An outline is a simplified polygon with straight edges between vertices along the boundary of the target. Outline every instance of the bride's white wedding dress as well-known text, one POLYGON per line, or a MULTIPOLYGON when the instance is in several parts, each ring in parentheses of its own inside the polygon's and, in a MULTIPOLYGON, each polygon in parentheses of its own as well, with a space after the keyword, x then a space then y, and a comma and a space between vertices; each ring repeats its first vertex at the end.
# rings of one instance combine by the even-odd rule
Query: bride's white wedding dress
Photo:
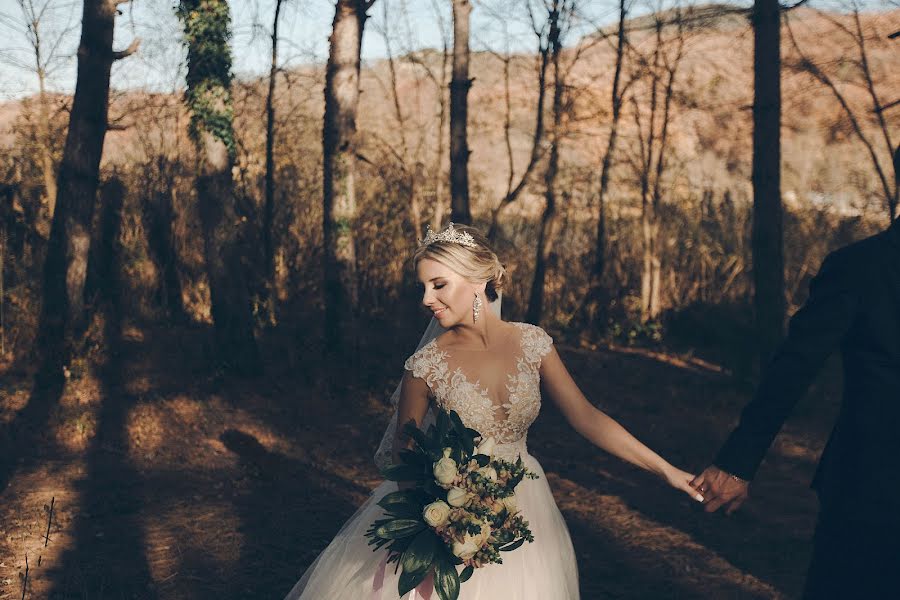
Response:
MULTIPOLYGON (((492 564, 476 570, 470 579, 461 585, 460 600, 573 600, 579 598, 577 567, 569 532, 553 498, 541 465, 528 452, 525 439, 529 428, 538 415, 541 404, 539 367, 542 359, 551 349, 552 339, 539 327, 523 323, 511 323, 505 351, 447 350, 441 347, 442 338, 431 340, 405 362, 405 369, 426 382, 437 405, 445 411, 455 410, 466 425, 498 441, 494 455, 513 460, 520 455, 528 468, 539 476, 537 480, 525 479, 516 488, 518 504, 534 535, 535 541, 502 555, 503 564, 492 564)), ((286 600, 397 600, 399 573, 394 573, 395 563, 384 566, 386 550, 373 551, 364 534, 371 524, 384 514, 377 503, 384 495, 397 490, 396 482, 383 482, 348 521, 289 593, 286 600)), ((411 591, 403 600, 421 600, 429 595, 428 589, 411 591)), ((437 592, 430 592, 431 600, 437 600, 437 592)))

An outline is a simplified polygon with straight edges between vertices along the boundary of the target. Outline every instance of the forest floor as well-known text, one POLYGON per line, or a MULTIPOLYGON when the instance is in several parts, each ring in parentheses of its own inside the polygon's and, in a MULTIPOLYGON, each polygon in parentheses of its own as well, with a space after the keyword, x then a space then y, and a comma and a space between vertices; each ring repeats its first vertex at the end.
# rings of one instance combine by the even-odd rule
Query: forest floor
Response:
MULTIPOLYGON (((351 367, 323 366, 318 348, 301 338, 273 334, 262 339, 266 376, 244 380, 207 369, 206 330, 127 326, 121 329, 119 350, 104 366, 75 365, 62 393, 34 389, 26 370, 0 372, 0 434, 28 429, 2 458, 0 473, 0 599, 40 598, 119 599, 281 598, 380 479, 371 459, 389 415, 385 402, 399 378, 405 348, 414 347, 414 332, 363 347, 356 381, 351 367)), ((735 516, 710 515, 653 477, 600 452, 574 433, 551 404, 546 404, 529 437, 529 450, 541 461, 574 539, 583 598, 792 598, 801 593, 817 506, 808 483, 836 410, 838 382, 831 365, 781 433, 753 485, 751 499, 735 516)), ((576 348, 560 343, 560 353, 588 398, 677 465, 694 472, 704 467, 734 423, 750 392, 716 365, 671 352, 609 347, 576 348)))

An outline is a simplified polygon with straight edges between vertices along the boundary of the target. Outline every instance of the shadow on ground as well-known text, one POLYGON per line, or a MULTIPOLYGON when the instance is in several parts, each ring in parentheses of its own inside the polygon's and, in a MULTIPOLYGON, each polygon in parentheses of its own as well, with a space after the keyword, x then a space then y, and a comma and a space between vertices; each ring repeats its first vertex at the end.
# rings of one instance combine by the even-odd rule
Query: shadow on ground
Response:
MULTIPOLYGON (((237 380, 208 367, 206 329, 149 329, 123 334, 118 325, 108 333, 119 341, 109 362, 98 370, 103 398, 97 405, 97 432, 83 456, 84 472, 74 489, 79 500, 69 517, 72 543, 34 574, 33 598, 282 598, 380 478, 370 459, 388 415, 384 402, 401 374, 397 339, 383 345, 370 341, 356 385, 342 380, 339 369, 325 367, 318 349, 301 343, 297 333, 273 332, 263 342, 268 374, 256 380, 237 380)), ((547 405, 532 431, 528 447, 542 462, 572 532, 579 563, 583 598, 703 598, 713 588, 722 597, 796 596, 802 586, 815 510, 814 498, 806 488, 816 454, 827 433, 828 414, 789 425, 790 453, 778 446, 765 464, 748 508, 732 518, 709 516, 650 476, 605 455, 574 434, 554 407, 547 405)), ((701 469, 730 429, 747 393, 720 375, 680 367, 637 354, 563 349, 562 356, 588 397, 673 462, 689 470, 701 469)), ((32 408, 38 421, 47 408, 39 404, 32 408)), ((833 386, 828 385, 827 400, 833 404, 833 386)))

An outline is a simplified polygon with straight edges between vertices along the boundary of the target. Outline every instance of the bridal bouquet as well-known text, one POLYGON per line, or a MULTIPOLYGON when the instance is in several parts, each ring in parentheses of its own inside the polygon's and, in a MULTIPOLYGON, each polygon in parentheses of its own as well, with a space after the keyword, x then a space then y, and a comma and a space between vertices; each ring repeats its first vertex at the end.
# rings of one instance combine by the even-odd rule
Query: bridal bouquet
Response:
POLYGON ((535 538, 516 505, 515 486, 525 478, 537 479, 524 465, 520 457, 514 462, 491 457, 495 442, 492 438, 483 439, 479 432, 465 427, 457 413, 439 411, 435 424, 423 433, 410 421, 403 431, 415 441, 415 447, 400 452, 400 463, 387 468, 383 474, 388 480, 407 483, 410 487, 387 495, 378 503, 385 511, 387 517, 375 521, 366 535, 376 551, 386 545, 389 552, 388 562, 397 562, 402 571, 397 588, 401 597, 417 586, 432 572, 435 589, 441 600, 457 600, 461 583, 468 581, 475 569, 490 563, 502 563, 501 552, 514 550, 535 538), (466 565, 459 574, 456 565, 466 565))

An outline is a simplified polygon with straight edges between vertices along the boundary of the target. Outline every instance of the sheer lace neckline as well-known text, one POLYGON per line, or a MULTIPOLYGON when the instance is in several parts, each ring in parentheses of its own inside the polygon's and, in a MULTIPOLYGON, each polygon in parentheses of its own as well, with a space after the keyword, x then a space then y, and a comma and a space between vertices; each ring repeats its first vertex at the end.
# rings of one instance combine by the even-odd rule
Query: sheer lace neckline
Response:
POLYGON ((540 406, 539 370, 541 359, 551 348, 552 339, 538 327, 523 323, 510 323, 519 330, 517 335, 511 335, 490 351, 443 348, 435 338, 413 355, 406 363, 406 368, 427 383, 438 406, 445 410, 456 410, 467 425, 495 438, 503 444, 521 439, 538 413, 540 406))

